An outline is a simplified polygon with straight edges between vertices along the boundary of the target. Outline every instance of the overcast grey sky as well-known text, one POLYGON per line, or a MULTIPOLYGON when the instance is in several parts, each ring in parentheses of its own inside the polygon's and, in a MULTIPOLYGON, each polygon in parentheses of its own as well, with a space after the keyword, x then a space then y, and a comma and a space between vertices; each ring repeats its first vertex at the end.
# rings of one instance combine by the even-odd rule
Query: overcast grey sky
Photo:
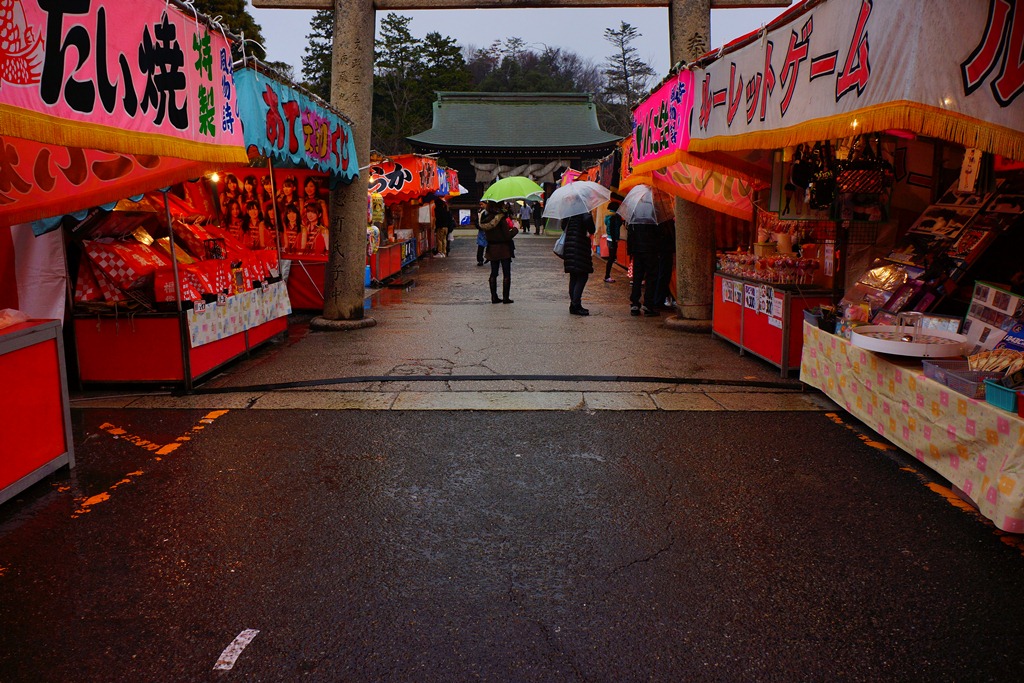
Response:
MULTIPOLYGON (((603 36, 605 28, 617 28, 622 20, 637 28, 643 36, 633 43, 641 57, 652 64, 659 79, 667 74, 670 67, 666 8, 574 8, 573 9, 431 10, 399 12, 402 16, 411 16, 410 30, 417 39, 435 31, 455 39, 460 45, 486 47, 496 40, 517 37, 542 49, 543 45, 562 48, 593 60, 600 65, 613 49, 603 36)), ((313 11, 251 8, 250 12, 263 29, 269 61, 282 61, 294 66, 296 79, 301 80, 301 62, 313 11)), ((783 9, 713 10, 711 14, 711 48, 717 47, 762 25, 782 13, 783 9)), ((380 19, 387 13, 377 12, 378 30, 380 19)))

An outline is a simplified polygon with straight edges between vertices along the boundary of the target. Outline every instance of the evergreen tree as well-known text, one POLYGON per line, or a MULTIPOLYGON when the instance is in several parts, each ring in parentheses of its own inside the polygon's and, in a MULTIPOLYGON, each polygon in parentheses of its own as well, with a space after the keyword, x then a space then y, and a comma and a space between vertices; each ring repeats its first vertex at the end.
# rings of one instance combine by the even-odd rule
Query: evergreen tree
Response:
POLYGON ((371 143, 375 149, 388 154, 400 153, 406 146, 403 138, 411 132, 416 87, 413 80, 417 73, 422 56, 422 45, 411 33, 409 28, 412 18, 389 12, 381 22, 380 38, 375 41, 373 96, 373 119, 371 135, 371 143))
POLYGON ((331 88, 334 14, 333 10, 319 10, 313 16, 311 22, 311 31, 307 36, 307 43, 302 60, 302 68, 305 86, 330 104, 331 100, 331 88))
POLYGON ((469 75, 476 90, 488 92, 563 92, 594 93, 600 90, 602 83, 602 76, 595 65, 573 53, 554 47, 547 46, 540 52, 526 48, 526 43, 519 38, 511 38, 504 41, 496 41, 484 50, 473 47, 466 48, 469 75))
POLYGON ((619 29, 605 28, 604 38, 614 46, 614 53, 605 60, 604 74, 607 79, 603 94, 603 103, 609 132, 627 136, 632 131, 631 108, 640 102, 647 92, 650 81, 655 74, 653 67, 638 56, 637 50, 631 43, 642 35, 637 29, 626 22, 620 22, 619 29))
MULTIPOLYGON (((249 13, 245 0, 193 0, 193 5, 198 12, 211 18, 220 16, 225 29, 237 35, 242 36, 247 40, 255 41, 261 45, 265 45, 261 27, 249 13)), ((244 54, 254 56, 263 61, 267 61, 267 56, 262 48, 247 42, 244 54)), ((242 58, 242 46, 236 42, 232 47, 232 57, 234 61, 242 58)))

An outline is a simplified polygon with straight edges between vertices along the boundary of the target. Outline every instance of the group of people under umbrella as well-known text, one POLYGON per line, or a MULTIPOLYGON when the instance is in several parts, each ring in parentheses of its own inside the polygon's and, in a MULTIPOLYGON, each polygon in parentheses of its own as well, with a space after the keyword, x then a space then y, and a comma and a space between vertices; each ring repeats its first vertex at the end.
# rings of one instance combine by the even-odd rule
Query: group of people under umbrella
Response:
MULTIPOLYGON (((627 253, 632 257, 633 267, 630 306, 630 315, 656 316, 665 292, 660 289, 665 282, 659 283, 659 271, 663 270, 666 250, 674 250, 674 216, 671 197, 647 185, 635 185, 619 202, 613 199, 610 189, 592 181, 574 181, 558 188, 544 202, 542 218, 559 222, 563 232, 555 246, 555 253, 562 257, 564 272, 569 275, 569 311, 571 315, 589 316, 589 310, 582 305, 583 293, 590 275, 594 271, 592 237, 597 231, 592 212, 605 204, 627 226, 627 253)), ((511 303, 511 263, 515 249, 513 240, 519 231, 512 216, 503 203, 511 201, 538 202, 543 199, 543 189, 529 178, 514 176, 495 181, 482 196, 478 222, 483 252, 492 269, 488 280, 492 304, 511 303), (498 272, 502 273, 502 292, 498 294, 498 272)), ((610 281, 610 269, 615 256, 612 241, 606 280, 610 281)), ((609 224, 609 235, 619 227, 609 224)))

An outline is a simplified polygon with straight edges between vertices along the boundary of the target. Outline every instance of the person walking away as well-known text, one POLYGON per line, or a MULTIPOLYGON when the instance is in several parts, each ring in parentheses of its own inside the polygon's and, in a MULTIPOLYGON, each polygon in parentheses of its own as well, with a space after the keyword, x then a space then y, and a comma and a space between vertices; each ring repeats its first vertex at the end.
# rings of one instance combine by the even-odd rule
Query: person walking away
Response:
POLYGON ((571 216, 564 224, 565 235, 563 255, 564 265, 564 272, 570 275, 569 286, 570 314, 588 316, 590 311, 582 306, 582 295, 590 274, 594 272, 592 254, 591 235, 595 234, 596 228, 592 216, 588 213, 571 216))
POLYGON ((532 210, 528 202, 524 202, 519 211, 519 215, 522 227, 523 234, 529 234, 531 225, 532 214, 532 210))
POLYGON ((613 202, 608 206, 608 210, 612 212, 605 219, 605 236, 608 253, 604 282, 613 284, 614 280, 611 276, 612 268, 616 261, 618 242, 620 238, 620 231, 622 223, 622 217, 616 213, 619 206, 619 202, 613 202))
POLYGON ((632 257, 633 271, 632 285, 630 292, 630 314, 638 317, 641 313, 641 288, 643 288, 643 314, 649 316, 658 316, 657 302, 659 251, 661 243, 659 226, 654 224, 634 223, 627 226, 627 253, 632 257))
POLYGON ((542 216, 543 214, 543 207, 542 202, 538 201, 533 203, 533 223, 536 236, 537 235, 543 234, 544 225, 542 216))
POLYGON ((659 224, 659 237, 657 289, 655 299, 656 306, 660 308, 669 309, 673 308, 673 303, 670 287, 672 274, 675 264, 675 242, 676 238, 674 217, 659 224))
POLYGON ((485 261, 486 236, 483 229, 480 225, 482 221, 484 213, 486 212, 486 202, 482 201, 479 206, 477 217, 477 226, 478 230, 476 239, 477 251, 476 258, 478 267, 484 265, 485 261))
POLYGON ((436 249, 438 256, 443 258, 447 256, 448 248, 448 236, 449 230, 453 229, 453 220, 451 212, 445 201, 439 197, 434 198, 436 249))
POLYGON ((494 202, 487 202, 487 207, 481 215, 480 227, 484 231, 487 243, 485 251, 487 259, 491 265, 489 284, 492 304, 501 303, 510 304, 514 301, 510 298, 511 276, 511 261, 514 256, 513 239, 518 232, 510 217, 501 206, 494 202), (499 298, 497 292, 497 278, 499 267, 503 272, 502 292, 503 296, 499 298))

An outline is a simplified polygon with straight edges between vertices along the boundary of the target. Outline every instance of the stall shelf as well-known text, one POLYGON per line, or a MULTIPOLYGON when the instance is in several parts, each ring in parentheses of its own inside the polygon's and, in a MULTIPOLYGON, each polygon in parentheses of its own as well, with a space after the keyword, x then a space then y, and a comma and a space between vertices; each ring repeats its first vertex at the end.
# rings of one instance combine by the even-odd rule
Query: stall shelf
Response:
POLYGON ((227 363, 240 357, 279 334, 287 332, 288 295, 283 281, 229 297, 221 310, 209 303, 204 311, 189 310, 184 314, 143 313, 117 316, 76 315, 73 320, 80 378, 83 383, 148 382, 158 383, 183 382, 188 389, 197 380, 227 363))
POLYGON ((29 320, 0 330, 0 377, 4 377, 5 387, 17 389, 0 392, 0 428, 4 435, 0 447, 0 504, 63 466, 74 467, 74 458, 63 344, 60 321, 54 320, 29 320))
POLYGON ((1024 418, 980 400, 965 396, 924 375, 920 360, 881 355, 853 346, 851 342, 804 323, 804 351, 800 377, 803 382, 820 390, 873 430, 947 479, 1001 530, 1016 533, 1024 533, 1024 418))
POLYGON ((832 291, 770 283, 731 276, 715 274, 712 333, 738 346, 741 353, 749 352, 779 367, 783 378, 800 367, 802 342, 801 329, 804 309, 832 303, 832 291))

